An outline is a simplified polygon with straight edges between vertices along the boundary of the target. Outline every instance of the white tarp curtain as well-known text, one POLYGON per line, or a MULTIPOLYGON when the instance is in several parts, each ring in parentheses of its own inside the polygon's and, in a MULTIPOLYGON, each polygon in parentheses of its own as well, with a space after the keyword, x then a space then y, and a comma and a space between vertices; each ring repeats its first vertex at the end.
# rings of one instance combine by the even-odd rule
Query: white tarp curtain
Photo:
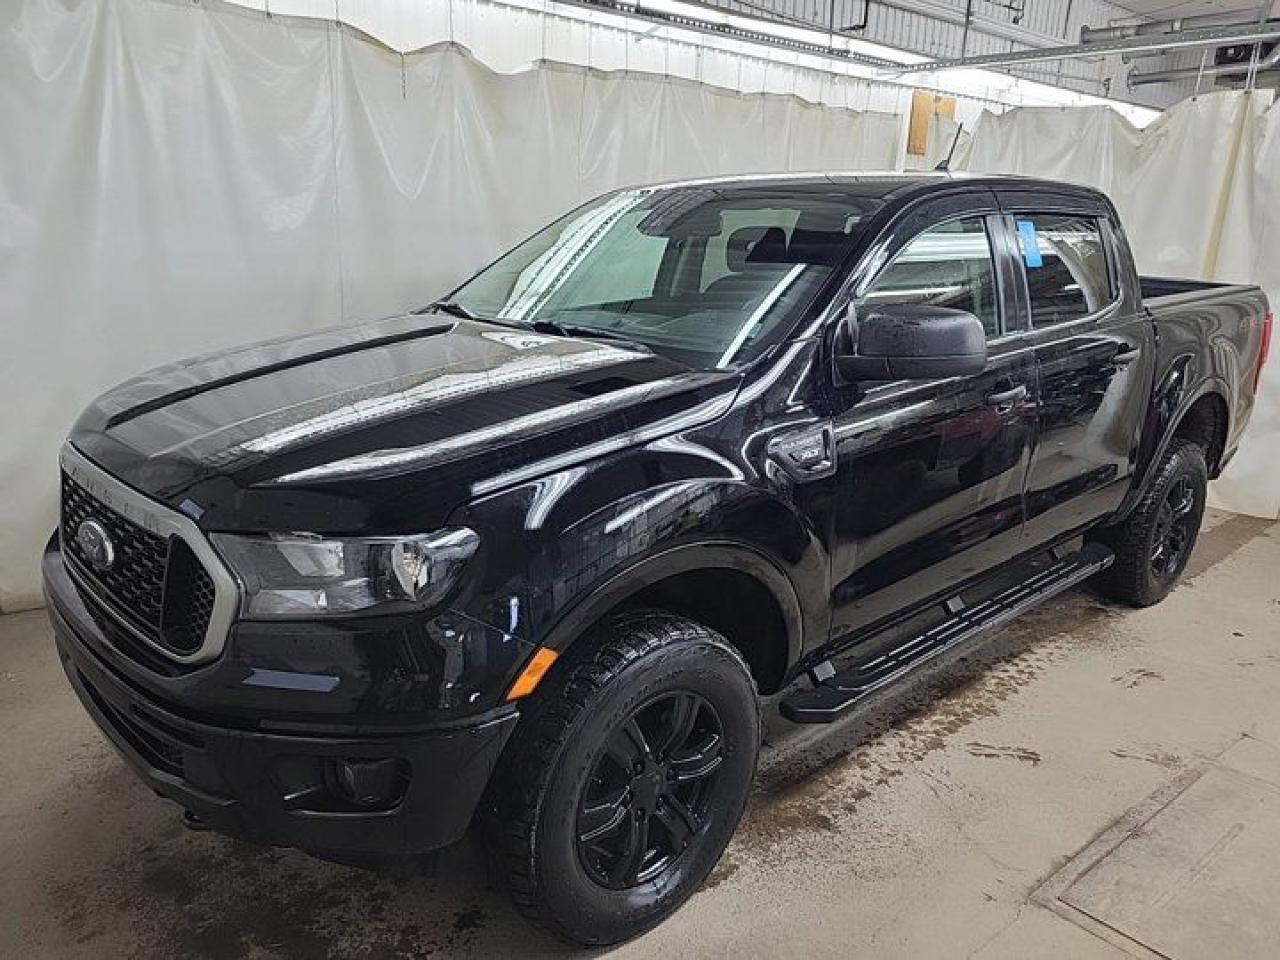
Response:
MULTIPOLYGON (((1105 108, 1021 108, 999 115, 983 114, 966 149, 968 170, 1027 174, 1093 185, 1109 193, 1121 214, 1141 273, 1262 284, 1275 308, 1280 302, 1280 107, 1273 107, 1270 91, 1214 93, 1178 103, 1142 131, 1105 108)), ((1231 510, 1273 519, 1280 514, 1280 349, 1274 344, 1250 426, 1239 454, 1211 490, 1211 502, 1231 510)))
MULTIPOLYGON (((796 49, 752 43, 726 34, 701 32, 691 27, 634 18, 610 7, 542 0, 364 0, 353 3, 330 0, 229 0, 246 8, 342 21, 398 52, 418 50, 443 41, 455 42, 469 49, 477 60, 500 73, 516 73, 543 60, 607 70, 625 70, 666 75, 744 92, 794 95, 811 102, 857 110, 904 112, 910 107, 911 87, 873 79, 871 70, 848 61, 821 57, 796 49)), ((957 99, 957 116, 975 123, 984 106, 1021 103, 1015 98, 991 101, 979 99, 986 91, 978 87, 971 96, 957 99)))
MULTIPOLYGON (((322 19, 336 19, 360 29, 397 51, 414 50, 445 40, 463 43, 480 61, 501 72, 513 72, 541 59, 607 69, 629 69, 677 76, 743 91, 793 94, 809 101, 850 108, 907 112, 914 88, 930 89, 956 97, 955 118, 971 127, 984 107, 998 111, 1010 106, 1038 105, 1047 106, 1106 105, 1091 95, 995 71, 970 69, 891 75, 841 57, 822 56, 815 51, 742 39, 729 32, 703 30, 684 20, 656 21, 629 15, 627 2, 611 6, 569 0, 229 0, 247 8, 322 19)), ((1112 99, 1111 106, 1141 125, 1155 118, 1157 110, 1112 99)), ((847 40, 857 53, 893 53, 852 33, 836 40, 837 49, 847 40)), ((1178 94, 1169 84, 1145 88, 1156 103, 1178 94)), ((1199 52, 1175 53, 1168 66, 1195 65, 1199 52)), ((661 11, 662 0, 639 5, 661 11)), ((809 39, 824 45, 820 30, 809 39)))
POLYGON ((587 197, 622 184, 702 174, 803 169, 886 169, 896 164, 900 117, 819 106, 785 95, 748 95, 658 75, 548 66, 511 75, 497 75, 451 45, 402 56, 333 24, 267 17, 219 5, 192 6, 141 0, 24 0, 0 9, 0 320, 0 609, 14 610, 39 601, 38 554, 56 519, 57 450, 77 411, 98 392, 148 367, 223 346, 394 312, 428 301, 516 240, 587 197))

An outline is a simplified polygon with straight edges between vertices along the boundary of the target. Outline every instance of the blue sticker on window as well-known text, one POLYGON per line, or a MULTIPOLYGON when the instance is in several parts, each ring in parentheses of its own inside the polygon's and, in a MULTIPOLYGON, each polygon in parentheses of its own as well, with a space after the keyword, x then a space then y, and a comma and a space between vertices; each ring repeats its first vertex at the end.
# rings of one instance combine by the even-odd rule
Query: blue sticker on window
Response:
POLYGON ((1023 254, 1026 265, 1031 268, 1037 268, 1043 266, 1043 259, 1039 247, 1035 224, 1029 220, 1017 220, 1017 227, 1020 237, 1023 254))

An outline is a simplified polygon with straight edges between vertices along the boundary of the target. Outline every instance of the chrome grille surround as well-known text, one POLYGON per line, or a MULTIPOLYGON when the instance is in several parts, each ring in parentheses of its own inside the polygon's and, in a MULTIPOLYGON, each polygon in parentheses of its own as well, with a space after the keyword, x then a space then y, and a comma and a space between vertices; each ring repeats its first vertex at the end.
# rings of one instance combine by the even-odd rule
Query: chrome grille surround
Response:
POLYGON ((164 657, 179 663, 194 665, 211 661, 221 654, 240 604, 240 590, 235 578, 192 519, 132 489, 94 464, 68 442, 63 445, 60 456, 62 470, 101 503, 148 532, 165 539, 173 535, 181 539, 204 568, 213 584, 212 612, 201 644, 189 653, 181 653, 160 643, 114 612, 118 599, 111 596, 102 596, 68 566, 80 588, 90 591, 107 611, 111 611, 121 626, 164 657))

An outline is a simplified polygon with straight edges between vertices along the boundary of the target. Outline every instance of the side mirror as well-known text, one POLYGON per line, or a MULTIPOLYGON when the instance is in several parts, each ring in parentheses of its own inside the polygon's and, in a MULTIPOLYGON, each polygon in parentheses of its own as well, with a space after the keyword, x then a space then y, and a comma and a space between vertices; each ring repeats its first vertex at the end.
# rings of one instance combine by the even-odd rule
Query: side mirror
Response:
POLYGON ((985 368, 987 357, 986 333, 980 320, 968 312, 935 306, 914 304, 887 304, 871 307, 860 317, 850 308, 838 337, 835 362, 842 378, 850 382, 907 379, 930 379, 978 374, 985 368))

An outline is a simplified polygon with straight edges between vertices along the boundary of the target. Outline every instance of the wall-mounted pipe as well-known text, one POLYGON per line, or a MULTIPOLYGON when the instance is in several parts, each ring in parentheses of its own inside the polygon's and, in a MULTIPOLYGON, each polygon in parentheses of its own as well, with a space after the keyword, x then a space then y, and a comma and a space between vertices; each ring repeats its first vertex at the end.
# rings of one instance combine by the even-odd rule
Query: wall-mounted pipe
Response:
POLYGON ((1099 28, 1083 26, 1080 32, 1080 43, 1085 44, 1177 32, 1219 26, 1229 26, 1252 22, 1258 22, 1266 18, 1255 11, 1237 11, 1228 13, 1209 14, 1155 21, 1139 22, 1099 28))
POLYGON ((1134 72, 1129 75, 1128 81, 1131 87, 1164 82, 1173 82, 1190 79, 1241 76, 1248 75, 1252 70, 1255 74, 1280 68, 1280 42, 1267 55, 1255 63, 1242 63, 1208 66, 1202 69, 1196 67, 1147 72, 1146 73, 1134 72))

